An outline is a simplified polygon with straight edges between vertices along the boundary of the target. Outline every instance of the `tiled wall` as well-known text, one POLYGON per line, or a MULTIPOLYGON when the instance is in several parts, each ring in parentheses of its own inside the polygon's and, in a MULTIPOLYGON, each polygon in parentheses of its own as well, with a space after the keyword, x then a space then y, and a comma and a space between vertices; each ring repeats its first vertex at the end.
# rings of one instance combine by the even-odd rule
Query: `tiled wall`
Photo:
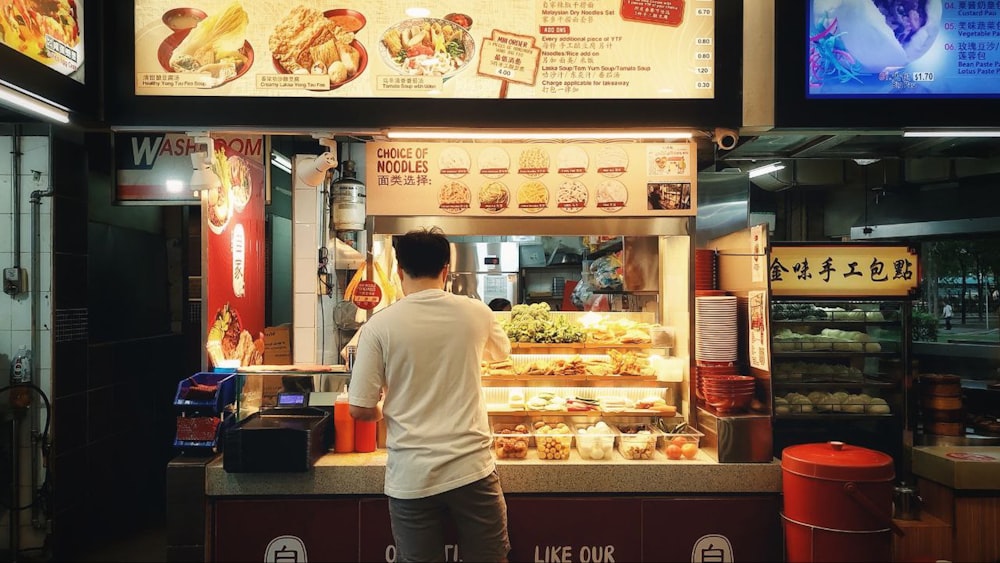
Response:
MULTIPOLYGON (((27 272, 25 292, 13 297, 0 293, 0 385, 7 386, 10 361, 21 345, 31 348, 31 296, 29 292, 32 277, 37 275, 40 286, 40 317, 37 325, 40 343, 39 349, 31 350, 33 363, 39 376, 35 382, 51 399, 52 338, 51 333, 52 321, 51 290, 52 268, 52 200, 44 197, 39 205, 39 232, 40 268, 38 272, 32 271, 31 248, 31 211, 30 194, 36 190, 46 190, 50 188, 49 149, 49 138, 41 136, 21 137, 20 185, 18 201, 13 200, 13 137, 0 135, 0 269, 15 265, 14 230, 16 213, 20 221, 20 267, 27 272)), ((21 427, 21 497, 18 505, 25 505, 31 502, 30 422, 26 418, 21 427)), ((42 535, 31 529, 31 511, 21 511, 21 547, 40 546, 42 535)), ((0 524, 0 543, 7 545, 9 511, 5 511, 0 524)), ((31 414, 43 422, 46 410, 42 407, 32 409, 31 414)))
MULTIPOLYGON (((321 227, 319 223, 323 203, 320 190, 302 183, 297 177, 293 177, 292 220, 293 309, 292 314, 293 333, 292 337, 293 349, 292 358, 294 364, 318 363, 324 360, 318 356, 321 352, 319 336, 322 331, 319 312, 317 291, 318 249, 321 244, 321 227)), ((312 158, 308 155, 295 155, 296 168, 301 160, 312 158)))

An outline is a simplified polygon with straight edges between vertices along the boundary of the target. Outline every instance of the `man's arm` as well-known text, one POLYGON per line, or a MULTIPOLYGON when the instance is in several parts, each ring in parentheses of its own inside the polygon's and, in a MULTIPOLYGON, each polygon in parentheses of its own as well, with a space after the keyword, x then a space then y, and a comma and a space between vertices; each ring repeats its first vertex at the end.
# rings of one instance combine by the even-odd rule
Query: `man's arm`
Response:
POLYGON ((484 348, 483 357, 484 361, 499 361, 504 360, 510 356, 511 350, 511 343, 506 333, 500 324, 491 314, 491 330, 484 348))
POLYGON ((383 400, 380 400, 375 407, 362 407, 351 404, 349 408, 350 415, 355 419, 363 421, 376 422, 382 420, 383 416, 382 409, 383 400))

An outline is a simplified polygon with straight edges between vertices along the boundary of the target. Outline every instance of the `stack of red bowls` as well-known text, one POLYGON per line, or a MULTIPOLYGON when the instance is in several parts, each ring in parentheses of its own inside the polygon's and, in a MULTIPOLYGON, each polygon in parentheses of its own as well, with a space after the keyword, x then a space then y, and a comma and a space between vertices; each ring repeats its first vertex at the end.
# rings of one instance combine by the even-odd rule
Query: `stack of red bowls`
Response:
POLYGON ((698 392, 707 404, 715 410, 721 413, 731 414, 745 411, 750 405, 754 396, 755 386, 755 378, 751 376, 732 374, 716 374, 698 373, 698 392))
POLYGON ((695 290, 713 290, 717 289, 718 282, 717 269, 717 255, 714 249, 695 249, 695 290))

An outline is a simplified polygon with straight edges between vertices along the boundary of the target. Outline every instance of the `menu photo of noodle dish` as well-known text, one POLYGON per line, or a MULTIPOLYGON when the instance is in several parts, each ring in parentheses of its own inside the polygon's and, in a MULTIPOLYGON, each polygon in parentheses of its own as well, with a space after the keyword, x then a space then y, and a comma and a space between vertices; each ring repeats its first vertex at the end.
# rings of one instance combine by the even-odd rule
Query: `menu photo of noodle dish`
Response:
POLYGON ((533 213, 537 213, 548 207, 549 196, 549 192, 545 184, 539 181, 529 181, 522 184, 519 188, 517 194, 518 208, 526 212, 533 213))
POLYGON ((385 64, 392 70, 402 75, 413 76, 440 77, 443 81, 464 70, 474 58, 476 47, 474 39, 467 29, 449 20, 429 17, 403 20, 385 30, 379 43, 379 50, 385 64))
POLYGON ((439 208, 444 211, 449 213, 456 214, 461 213, 469 209, 471 200, 471 194, 469 188, 463 183, 459 181, 447 181, 440 189, 438 195, 439 208))
POLYGON ((498 213, 504 210, 508 207, 510 197, 508 188, 503 182, 497 181, 490 181, 483 185, 479 192, 479 196, 480 208, 489 213, 498 213))

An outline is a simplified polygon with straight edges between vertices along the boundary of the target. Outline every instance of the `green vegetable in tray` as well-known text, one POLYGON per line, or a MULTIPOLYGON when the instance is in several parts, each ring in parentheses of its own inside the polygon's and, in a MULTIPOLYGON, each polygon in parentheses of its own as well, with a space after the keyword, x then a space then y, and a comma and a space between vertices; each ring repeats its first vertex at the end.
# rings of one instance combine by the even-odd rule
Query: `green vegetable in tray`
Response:
POLYGON ((501 323, 511 341, 530 343, 569 343, 582 342, 585 337, 583 326, 562 316, 550 316, 550 306, 544 302, 530 304, 517 304, 512 308, 510 319, 501 323))

